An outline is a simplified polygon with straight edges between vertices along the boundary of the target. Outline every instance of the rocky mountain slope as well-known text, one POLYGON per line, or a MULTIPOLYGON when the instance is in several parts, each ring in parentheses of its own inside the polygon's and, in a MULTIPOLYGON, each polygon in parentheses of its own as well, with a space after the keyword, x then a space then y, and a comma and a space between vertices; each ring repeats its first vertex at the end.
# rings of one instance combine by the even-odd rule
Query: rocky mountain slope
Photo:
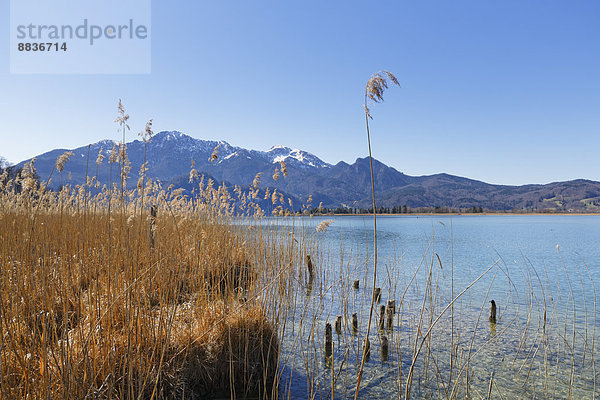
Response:
MULTIPOLYGON (((218 181, 234 185, 249 186, 258 172, 262 173, 262 186, 275 188, 297 198, 296 203, 305 202, 310 194, 314 205, 321 203, 328 208, 349 207, 354 208, 369 207, 371 202, 370 172, 368 158, 359 158, 352 164, 342 162, 332 165, 307 152, 282 146, 275 146, 266 151, 249 150, 221 141, 200 140, 178 132, 159 132, 147 145, 138 140, 127 144, 127 153, 132 166, 130 182, 136 182, 145 154, 148 165, 148 174, 167 185, 171 183, 184 186, 193 162, 197 172, 208 174, 218 181), (273 179, 274 171, 280 168, 280 160, 287 164, 288 176, 285 180, 282 173, 278 181, 273 179), (216 147, 219 156, 212 163, 209 159, 216 147)), ((391 207, 405 205, 412 208, 423 207, 449 207, 459 209, 478 207, 493 210, 518 210, 539 211, 543 210, 593 212, 600 210, 600 183, 583 179, 542 185, 509 186, 488 184, 484 182, 446 174, 423 176, 408 176, 374 159, 373 162, 378 206, 391 207)), ((66 165, 62 175, 54 172, 51 186, 56 187, 68 182, 78 184, 85 181, 85 176, 96 176, 103 184, 118 178, 118 164, 108 164, 108 156, 117 142, 105 140, 94 144, 72 150, 74 155, 66 165), (99 165, 95 164, 99 151, 107 158, 99 165)), ((66 149, 56 149, 35 157, 38 175, 44 180, 48 177, 57 158, 66 149)))

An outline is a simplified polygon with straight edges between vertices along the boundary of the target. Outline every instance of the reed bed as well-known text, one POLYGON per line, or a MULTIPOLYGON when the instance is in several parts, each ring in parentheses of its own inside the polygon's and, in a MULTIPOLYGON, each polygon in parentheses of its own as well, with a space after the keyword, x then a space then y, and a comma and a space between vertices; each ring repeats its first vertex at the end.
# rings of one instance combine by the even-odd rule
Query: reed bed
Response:
MULTIPOLYGON (((180 190, 163 189, 160 184, 142 176, 135 190, 126 190, 127 171, 116 181, 101 185, 92 177, 85 186, 64 185, 60 191, 52 191, 32 180, 35 170, 33 161, 15 180, 3 179, 0 194, 0 329, 2 340, 0 350, 0 393, 2 398, 191 398, 270 395, 275 388, 279 347, 276 318, 280 302, 286 292, 295 258, 289 239, 284 240, 258 228, 233 223, 233 202, 228 191, 200 179, 194 197, 183 197, 180 190)), ((121 150, 113 150, 109 159, 117 171, 127 167, 126 153, 123 144, 121 150)), ((57 161, 57 170, 61 175, 69 156, 68 152, 57 161)), ((252 207, 252 195, 239 193, 250 201, 246 207, 252 207)))

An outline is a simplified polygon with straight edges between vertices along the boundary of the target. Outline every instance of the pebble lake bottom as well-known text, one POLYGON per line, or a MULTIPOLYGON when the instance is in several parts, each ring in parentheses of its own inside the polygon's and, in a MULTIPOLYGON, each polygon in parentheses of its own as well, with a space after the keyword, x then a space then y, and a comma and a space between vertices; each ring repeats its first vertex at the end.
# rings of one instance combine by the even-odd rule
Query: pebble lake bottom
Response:
MULTIPOLYGON (((506 399, 557 398, 589 399, 597 397, 600 374, 596 365, 600 335, 596 310, 596 288, 600 279, 600 216, 497 215, 491 216, 436 216, 378 216, 378 266, 376 287, 381 289, 379 303, 375 303, 369 336, 370 356, 365 365, 358 398, 502 398, 506 399), (395 299, 392 327, 379 328, 380 307, 395 299), (497 324, 489 321, 490 300, 497 304, 497 324), (385 341, 389 348, 386 361, 380 346, 385 341)), ((365 340, 373 289, 373 220, 369 215, 288 219, 267 218, 264 225, 312 238, 309 252, 318 272, 312 280, 303 274, 300 278, 280 331, 281 343, 279 394, 281 398, 353 398, 365 340), (341 315, 341 332, 333 331, 332 356, 325 358, 326 323, 334 324, 341 315), (315 228, 324 220, 333 221, 325 232, 317 232, 315 228), (352 315, 357 313, 358 330, 352 328, 352 315), (359 280, 359 289, 353 288, 355 280, 359 280)))

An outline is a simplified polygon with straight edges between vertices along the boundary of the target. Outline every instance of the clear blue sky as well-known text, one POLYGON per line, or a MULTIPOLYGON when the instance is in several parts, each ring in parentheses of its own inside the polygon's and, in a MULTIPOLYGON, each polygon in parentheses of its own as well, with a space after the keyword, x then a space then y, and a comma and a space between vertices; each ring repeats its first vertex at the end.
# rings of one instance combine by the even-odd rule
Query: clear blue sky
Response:
MULTIPOLYGON (((5 40, 0 41, 2 60, 0 71, 0 154, 14 163, 51 149, 77 147, 106 138, 119 139, 114 121, 117 101, 121 97, 132 118, 132 140, 148 118, 155 118, 155 130, 179 130, 199 139, 224 139, 234 145, 264 150, 278 143, 312 152, 328 162, 351 161, 367 153, 362 106, 365 81, 380 68, 394 72, 404 87, 387 91, 385 103, 374 106, 372 128, 374 157, 410 175, 445 172, 495 183, 513 184, 540 183, 577 178, 600 180, 600 2, 594 1, 291 1, 154 1, 152 11, 152 73, 148 75, 9 75, 9 29, 4 29, 5 40)), ((7 25, 9 17, 9 1, 3 1, 0 11, 7 25)))

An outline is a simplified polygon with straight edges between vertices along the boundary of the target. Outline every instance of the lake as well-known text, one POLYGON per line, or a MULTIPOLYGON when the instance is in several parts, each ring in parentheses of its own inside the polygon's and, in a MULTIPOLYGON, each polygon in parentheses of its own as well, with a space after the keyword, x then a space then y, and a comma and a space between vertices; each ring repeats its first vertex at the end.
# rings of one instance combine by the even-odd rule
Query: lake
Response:
MULTIPOLYGON (((378 266, 376 286, 381 288, 381 303, 375 304, 370 333, 370 359, 365 364, 361 390, 361 398, 404 398, 407 393, 414 398, 487 397, 489 391, 493 398, 594 398, 599 375, 595 365, 598 341, 595 290, 600 280, 600 216, 576 215, 439 215, 425 216, 378 216, 378 266), (380 307, 393 298, 396 303, 393 326, 382 331, 378 329, 380 307), (489 304, 492 299, 498 304, 498 320, 495 325, 488 321, 489 304), (388 360, 380 353, 383 335, 389 342, 388 360)), ((330 398, 333 386, 335 398, 353 398, 371 306, 373 266, 373 219, 369 216, 338 216, 290 219, 267 219, 266 225, 294 232, 303 250, 310 254, 318 272, 311 282, 303 271, 282 327, 281 396, 297 398, 330 398), (337 314, 342 316, 342 333, 333 332, 333 357, 325 361, 324 352, 325 323, 334 324, 337 314), (333 221, 325 232, 317 232, 315 228, 326 219, 333 221), (352 332, 351 316, 357 313, 358 331, 352 332), (359 280, 359 290, 352 289, 353 280, 359 280)))

